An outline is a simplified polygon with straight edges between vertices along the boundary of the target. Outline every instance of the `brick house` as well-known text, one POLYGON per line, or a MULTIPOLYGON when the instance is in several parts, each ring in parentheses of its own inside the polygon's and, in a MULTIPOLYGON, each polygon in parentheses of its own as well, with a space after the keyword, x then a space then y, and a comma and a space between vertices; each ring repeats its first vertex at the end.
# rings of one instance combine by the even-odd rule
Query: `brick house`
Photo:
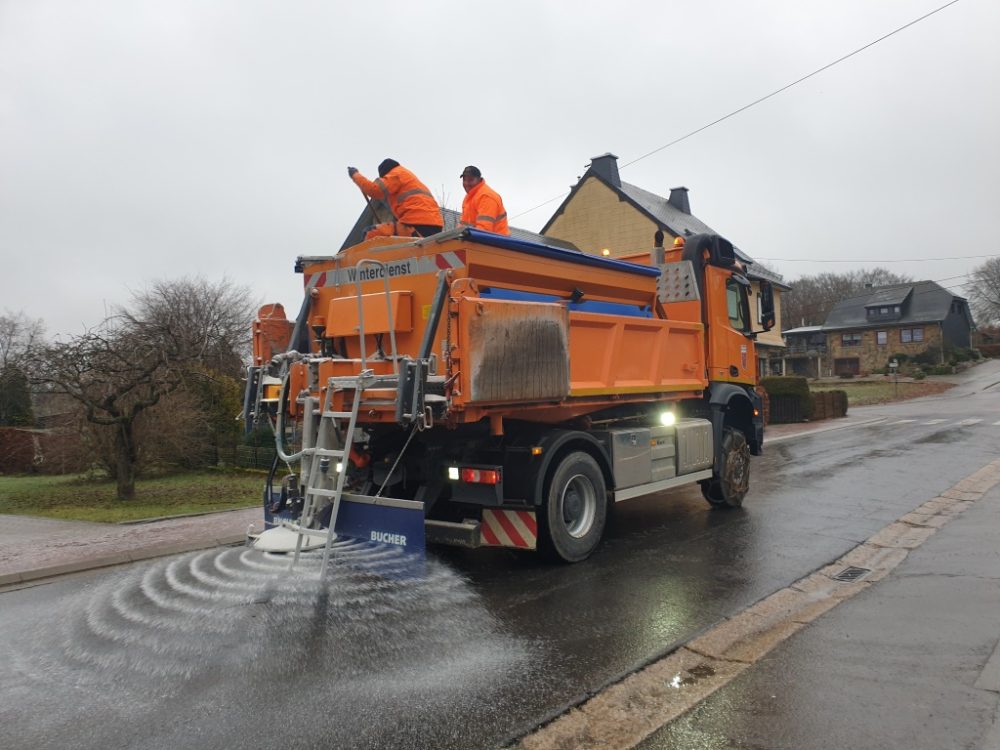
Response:
POLYGON ((933 281, 922 281, 870 289, 864 294, 842 300, 831 310, 822 327, 827 340, 827 359, 832 374, 864 375, 885 367, 894 354, 903 354, 912 358, 930 351, 934 362, 943 363, 950 348, 969 348, 971 341, 970 334, 974 324, 966 299, 950 292, 933 281))
MULTIPOLYGON (((650 250, 656 230, 664 232, 667 247, 674 238, 703 233, 720 234, 691 213, 687 187, 672 188, 667 199, 620 180, 616 155, 606 153, 591 160, 590 166, 542 229, 542 235, 571 243, 584 252, 619 257, 650 250)), ((755 320, 755 328, 759 333, 756 343, 759 375, 768 375, 768 359, 779 359, 786 347, 780 329, 781 311, 781 291, 790 289, 778 275, 754 263, 752 259, 737 250, 738 257, 748 265, 747 273, 754 293, 759 292, 759 279, 767 279, 773 284, 776 325, 766 333, 755 320)))

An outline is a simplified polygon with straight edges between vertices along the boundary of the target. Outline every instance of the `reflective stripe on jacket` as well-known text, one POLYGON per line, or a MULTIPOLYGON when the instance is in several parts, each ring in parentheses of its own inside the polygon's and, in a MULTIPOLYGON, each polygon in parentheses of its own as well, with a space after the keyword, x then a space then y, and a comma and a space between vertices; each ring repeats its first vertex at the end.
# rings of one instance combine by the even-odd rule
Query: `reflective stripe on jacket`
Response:
POLYGON ((463 209, 461 219, 462 224, 503 235, 510 235, 507 219, 507 215, 500 196, 483 181, 481 181, 467 193, 463 201, 463 209))
POLYGON ((383 177, 370 181, 357 171, 352 178, 366 196, 373 199, 380 199, 387 202, 395 217, 399 222, 410 225, 422 225, 443 226, 441 210, 433 196, 427 188, 412 172, 401 166, 396 166, 383 177))

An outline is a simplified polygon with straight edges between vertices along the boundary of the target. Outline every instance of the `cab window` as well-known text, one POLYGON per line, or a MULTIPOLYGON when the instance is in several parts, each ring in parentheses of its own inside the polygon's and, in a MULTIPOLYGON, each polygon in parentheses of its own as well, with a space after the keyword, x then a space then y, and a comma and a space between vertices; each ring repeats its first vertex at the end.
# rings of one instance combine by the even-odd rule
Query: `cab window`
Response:
POLYGON ((747 326, 746 320, 744 312, 746 308, 740 285, 734 280, 730 278, 726 281, 728 315, 731 326, 735 329, 741 331, 747 331, 747 326))

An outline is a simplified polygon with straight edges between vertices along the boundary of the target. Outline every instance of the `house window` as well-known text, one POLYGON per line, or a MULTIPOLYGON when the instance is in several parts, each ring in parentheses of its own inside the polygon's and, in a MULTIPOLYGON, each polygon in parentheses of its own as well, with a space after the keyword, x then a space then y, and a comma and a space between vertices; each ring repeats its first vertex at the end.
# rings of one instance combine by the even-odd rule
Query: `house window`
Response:
POLYGON ((728 315, 731 326, 735 329, 741 331, 748 331, 744 314, 745 306, 745 298, 741 293, 739 284, 730 278, 727 282, 727 297, 728 315))
POLYGON ((924 339, 924 333, 923 328, 913 328, 911 329, 900 329, 900 339, 901 343, 912 343, 922 342, 924 339))
POLYGON ((876 331, 876 337, 877 345, 886 345, 888 337, 887 335, 887 331, 876 331))
POLYGON ((842 335, 842 346, 847 347, 856 346, 860 346, 862 337, 860 333, 846 333, 842 335))

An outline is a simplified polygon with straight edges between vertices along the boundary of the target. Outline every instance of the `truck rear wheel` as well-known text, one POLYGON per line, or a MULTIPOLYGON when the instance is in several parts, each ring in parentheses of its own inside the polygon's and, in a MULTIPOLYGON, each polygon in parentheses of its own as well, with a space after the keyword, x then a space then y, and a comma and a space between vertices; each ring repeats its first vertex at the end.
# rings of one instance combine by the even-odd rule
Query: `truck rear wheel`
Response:
POLYGON ((740 507, 749 487, 750 461, 750 451, 744 433, 728 425, 723 432, 721 458, 721 463, 712 479, 701 483, 702 494, 709 503, 717 507, 740 507))
POLYGON ((547 490, 542 514, 545 550, 551 556, 566 562, 577 562, 586 559, 600 542, 606 522, 607 508, 606 487, 602 471, 593 457, 583 451, 575 451, 562 458, 552 475, 547 490))

